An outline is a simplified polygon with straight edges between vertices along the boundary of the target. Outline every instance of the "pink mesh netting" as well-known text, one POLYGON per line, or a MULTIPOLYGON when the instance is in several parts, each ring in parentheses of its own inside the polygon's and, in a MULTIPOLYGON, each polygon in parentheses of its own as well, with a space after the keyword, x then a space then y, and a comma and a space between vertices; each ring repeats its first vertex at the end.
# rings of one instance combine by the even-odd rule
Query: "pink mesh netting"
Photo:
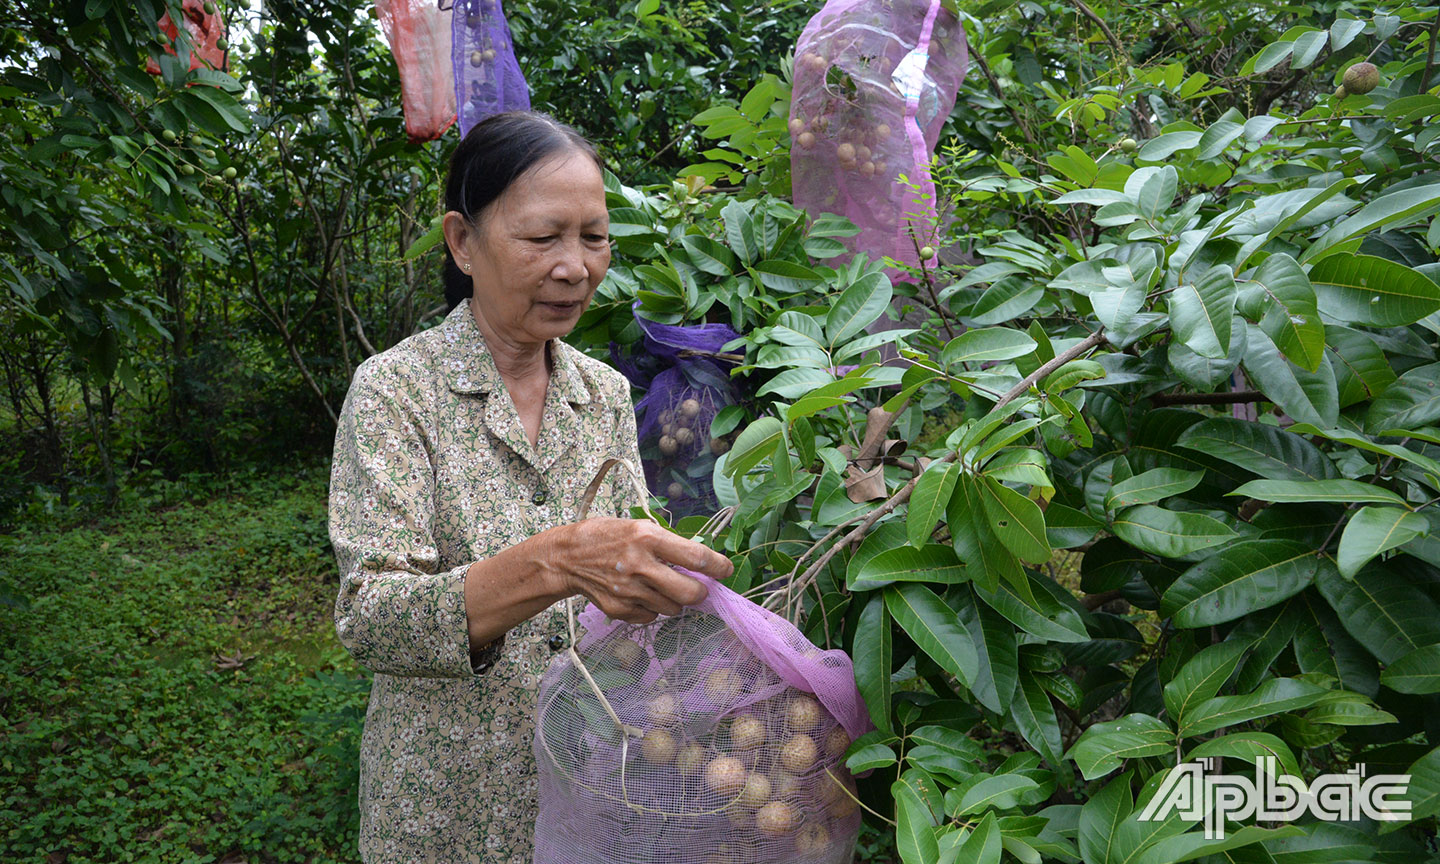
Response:
MULTIPOLYGON (((204 9, 204 0, 184 0, 182 7, 184 22, 191 40, 191 56, 189 69, 210 68, 224 72, 227 67, 227 52, 218 48, 217 41, 225 35, 224 24, 218 13, 207 13, 204 9)), ((170 38, 170 43, 164 48, 171 56, 176 54, 175 41, 178 35, 178 30, 168 11, 157 21, 157 28, 170 38)), ((146 71, 154 76, 162 73, 159 65, 152 59, 147 59, 146 71)))
POLYGON ((703 575, 681 570, 708 585, 709 598, 679 615, 639 626, 610 622, 593 605, 578 616, 587 631, 576 649, 595 684, 593 688, 568 651, 557 656, 540 683, 535 749, 540 778, 540 806, 535 835, 535 864, 767 864, 795 861, 838 864, 851 861, 860 823, 853 779, 843 763, 849 742, 872 727, 854 681, 851 659, 842 651, 817 649, 792 624, 703 575), (599 688, 616 715, 613 719, 594 689, 599 688), (630 728, 622 735, 615 720, 630 728))
POLYGON ((513 110, 527 110, 531 107, 528 90, 513 49, 513 40, 500 0, 455 0, 452 30, 452 56, 454 96, 462 138, 479 121, 492 114, 513 110))
POLYGON ((929 219, 933 214, 934 188, 928 164, 969 63, 963 27, 934 0, 832 0, 807 23, 796 46, 790 120, 793 202, 813 215, 832 213, 845 216, 862 229, 856 237, 843 238, 852 252, 865 251, 873 261, 885 255, 918 267, 917 247, 935 241, 929 219), (920 188, 912 189, 895 181, 902 174, 920 188), (914 221, 918 244, 908 231, 914 221))
POLYGON ((451 61, 451 10, 440 10, 435 0, 375 0, 375 5, 383 31, 397 62, 401 83, 401 97, 407 134, 413 142, 438 139, 454 121, 456 114, 454 83, 451 61))

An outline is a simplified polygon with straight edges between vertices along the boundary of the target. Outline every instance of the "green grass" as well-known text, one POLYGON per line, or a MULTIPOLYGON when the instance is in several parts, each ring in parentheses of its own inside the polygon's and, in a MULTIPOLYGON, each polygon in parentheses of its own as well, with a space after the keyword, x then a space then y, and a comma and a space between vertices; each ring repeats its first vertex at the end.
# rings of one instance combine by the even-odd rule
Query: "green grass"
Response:
POLYGON ((78 527, 25 528, 0 538, 0 861, 298 862, 356 861, 358 736, 370 682, 335 640, 331 614, 336 584, 325 524, 326 474, 321 466, 284 477, 256 480, 243 490, 202 503, 155 508, 132 503, 119 515, 78 527))

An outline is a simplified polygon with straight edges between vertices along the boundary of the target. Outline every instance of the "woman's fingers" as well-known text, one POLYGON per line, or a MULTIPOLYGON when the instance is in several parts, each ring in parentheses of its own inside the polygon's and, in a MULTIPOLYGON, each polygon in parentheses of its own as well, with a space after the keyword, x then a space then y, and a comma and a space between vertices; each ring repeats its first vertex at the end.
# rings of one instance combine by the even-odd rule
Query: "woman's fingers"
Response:
POLYGON ((658 558, 670 564, 681 566, 696 572, 700 572, 715 579, 725 579, 733 575, 733 565, 726 556, 699 543, 679 536, 653 525, 654 532, 651 536, 652 549, 658 558))

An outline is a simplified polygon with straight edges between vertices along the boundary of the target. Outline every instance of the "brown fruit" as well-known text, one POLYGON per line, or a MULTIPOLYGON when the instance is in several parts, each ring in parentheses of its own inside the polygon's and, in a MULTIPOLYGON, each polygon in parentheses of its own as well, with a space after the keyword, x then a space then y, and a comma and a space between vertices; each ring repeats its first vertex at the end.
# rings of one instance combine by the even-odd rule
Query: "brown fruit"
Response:
POLYGON ((480 50, 477 49, 472 51, 469 56, 469 60, 472 66, 479 67, 483 65, 484 61, 484 53, 480 50))
POLYGON ((869 160, 872 152, 869 147, 863 145, 855 149, 854 159, 858 162, 864 162, 869 160))
POLYGON ((1377 87, 1380 82, 1379 70, 1374 64, 1367 62, 1360 62, 1348 68, 1343 75, 1342 85, 1348 93, 1362 95, 1369 93, 1377 87))
POLYGON ((712 672, 707 676, 705 684, 705 692, 708 698, 717 703, 726 704, 740 692, 742 685, 739 675, 732 668, 721 668, 712 672))
POLYGON ((611 655, 620 668, 628 670, 636 670, 646 659, 646 652, 640 645, 627 639, 622 639, 613 643, 610 649, 611 655))
POLYGON ((854 145, 848 142, 844 142, 837 146, 837 158, 842 164, 847 162, 854 163, 856 156, 856 149, 854 145))
POLYGON ((828 733, 825 742, 825 752, 828 760, 833 762, 841 759, 851 743, 851 739, 843 727, 837 726, 828 733))
POLYGON ((731 741, 734 749, 742 751, 754 750, 765 743, 767 736, 767 731, 764 723, 754 716, 742 715, 733 721, 731 727, 731 741))
POLYGON ((801 133, 797 139, 797 143, 804 149, 812 149, 816 141, 814 133, 807 131, 801 133))
POLYGON ((808 823, 802 826, 796 838, 796 849, 799 854, 806 857, 819 855, 825 852, 830 845, 830 836, 824 825, 817 823, 808 823))
POLYGON ((795 732, 808 733, 820 723, 824 716, 824 710, 818 701, 812 696, 801 694, 792 697, 786 706, 786 718, 790 729, 795 732))
POLYGON ((654 764, 668 764, 674 759, 677 748, 676 738, 668 732, 663 730, 649 730, 644 735, 641 742, 642 753, 646 760, 654 764))
POLYGON ((807 735, 800 734, 792 737, 786 741, 781 751, 780 758, 781 765, 788 771, 797 774, 804 774, 813 769, 818 761, 818 749, 813 738, 807 735))
POLYGON ((756 815, 756 827, 763 833, 775 836, 787 834, 795 830, 798 821, 794 808, 784 802, 774 801, 760 808, 756 815))
POLYGON ((678 482, 671 482, 666 489, 666 496, 671 499, 680 498, 684 493, 684 487, 678 482))
POLYGON ((672 726, 681 719, 681 706, 675 695, 668 693, 663 693, 650 700, 647 706, 649 719, 658 726, 672 726))
POLYGON ((876 170, 875 163, 871 161, 867 161, 859 164, 859 170, 862 175, 866 177, 870 177, 874 175, 876 170))
POLYGON ((798 118, 792 118, 789 122, 788 127, 789 131, 792 136, 798 136, 805 131, 806 125, 804 121, 798 118))
POLYGON ((683 400, 679 407, 679 413, 686 418, 694 418, 699 414, 701 407, 699 401, 693 398, 688 398, 683 400))
POLYGON ((676 768, 680 775, 686 777, 691 776, 700 771, 705 759, 705 752, 703 747, 695 743, 690 743, 680 750, 675 762, 676 768))
POLYGON ((661 412, 658 419, 661 424, 671 424, 674 419, 674 412, 668 409, 661 412))
POLYGON ((705 769, 705 782, 708 789, 719 794, 729 796, 739 792, 746 782, 749 773, 738 759, 728 756, 719 756, 709 762, 705 769))
POLYGON ((673 456, 678 452, 679 446, 676 438, 669 435, 663 435, 659 440, 658 446, 661 453, 666 456, 673 456))
POLYGON ((782 771, 776 773, 772 779, 772 794, 776 800, 786 800, 804 793, 806 785, 803 779, 782 771))
POLYGON ((888 138, 891 132, 891 128, 886 124, 882 123, 875 127, 874 132, 876 139, 882 141, 888 138))
POLYGON ((679 446, 689 446, 694 440, 694 433, 690 428, 682 426, 675 431, 674 438, 679 446))
POLYGON ((758 773, 752 773, 746 780, 740 792, 737 800, 742 806, 752 809, 758 809, 769 801, 771 793, 771 784, 768 778, 758 773))
POLYGON ((722 438, 712 438, 709 443, 709 447, 712 454, 717 456, 722 455, 730 449, 729 442, 722 438))

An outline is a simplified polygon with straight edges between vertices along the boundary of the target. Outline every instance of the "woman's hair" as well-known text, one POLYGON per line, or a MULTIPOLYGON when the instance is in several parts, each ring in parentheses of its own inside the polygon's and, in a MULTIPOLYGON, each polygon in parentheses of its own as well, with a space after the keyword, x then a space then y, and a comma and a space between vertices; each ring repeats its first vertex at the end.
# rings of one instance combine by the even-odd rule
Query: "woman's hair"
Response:
MULTIPOLYGON (((594 145, 573 128, 544 113, 527 111, 510 111, 489 116, 471 129, 452 154, 445 186, 444 209, 461 213, 471 225, 479 226, 487 209, 520 177, 547 158, 569 149, 588 155, 602 171, 604 167, 594 145)), ((473 293, 472 279, 458 268, 447 246, 443 270, 444 293, 448 309, 452 310, 473 293)))

